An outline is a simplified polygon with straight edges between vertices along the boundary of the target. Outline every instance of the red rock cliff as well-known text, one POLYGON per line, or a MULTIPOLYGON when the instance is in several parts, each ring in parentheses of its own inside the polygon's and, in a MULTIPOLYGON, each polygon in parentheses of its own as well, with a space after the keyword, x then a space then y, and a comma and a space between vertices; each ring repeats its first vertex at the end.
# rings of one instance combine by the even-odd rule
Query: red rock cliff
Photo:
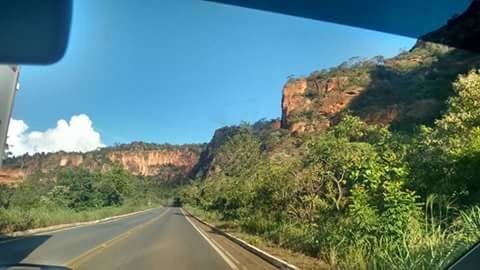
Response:
POLYGON ((158 176, 166 181, 187 176, 198 161, 200 153, 204 147, 201 145, 178 146, 146 144, 138 142, 130 144, 101 149, 86 153, 71 153, 63 152, 43 154, 36 154, 32 156, 27 155, 5 161, 4 167, 0 171, 0 183, 14 183, 22 180, 27 176, 37 172, 46 173, 51 172, 63 167, 77 167, 82 166, 90 169, 103 171, 108 169, 116 163, 120 164, 124 168, 134 175, 147 176, 158 176))
POLYGON ((292 133, 298 133, 321 130, 336 123, 342 113, 347 112, 358 116, 368 123, 389 124, 403 128, 419 124, 429 124, 439 116, 447 97, 452 94, 452 83, 459 74, 467 73, 470 68, 480 67, 480 59, 473 53, 428 42, 419 42, 410 50, 390 59, 377 58, 346 62, 335 68, 313 73, 308 77, 288 80, 283 89, 282 104, 282 128, 288 129, 292 133))

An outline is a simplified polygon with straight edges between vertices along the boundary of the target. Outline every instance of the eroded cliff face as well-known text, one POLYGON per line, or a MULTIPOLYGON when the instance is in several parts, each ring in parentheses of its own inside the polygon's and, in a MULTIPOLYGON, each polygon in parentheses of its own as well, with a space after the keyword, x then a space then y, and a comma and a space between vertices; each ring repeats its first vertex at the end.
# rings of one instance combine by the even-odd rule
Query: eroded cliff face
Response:
POLYGON ((316 128, 325 128, 330 126, 330 118, 347 107, 350 103, 352 99, 360 94, 363 88, 355 85, 348 85, 349 81, 349 77, 345 76, 334 76, 334 77, 319 80, 311 78, 301 78, 287 82, 283 89, 282 102, 282 128, 289 129, 291 133, 301 133, 307 131, 313 131, 314 129, 310 120, 315 116, 316 128), (317 103, 314 97, 318 97, 321 101, 317 103))
MULTIPOLYGON (((221 168, 219 168, 216 158, 218 151, 226 142, 240 131, 241 127, 239 126, 226 126, 216 130, 211 140, 201 154, 198 163, 193 168, 190 175, 191 178, 202 179, 215 174, 219 172, 221 168)), ((277 132, 286 133, 281 127, 282 123, 282 119, 273 119, 269 120, 263 119, 258 121, 250 126, 252 133, 255 135, 264 143, 270 135, 277 132)), ((262 148, 267 151, 266 143, 262 148)))
POLYGON ((35 173, 41 173, 48 174, 64 167, 83 167, 97 171, 103 171, 107 170, 116 164, 118 164, 134 175, 143 176, 156 176, 161 181, 173 181, 189 175, 194 165, 197 164, 203 146, 199 145, 181 146, 148 145, 141 143, 134 143, 128 145, 106 148, 86 153, 72 153, 62 152, 43 154, 36 154, 32 156, 27 155, 7 160, 0 172, 0 183, 6 183, 10 184, 20 182, 26 177, 35 173))
POLYGON ((315 72, 306 77, 288 80, 283 89, 282 104, 282 128, 288 129, 292 133, 299 133, 323 130, 327 127, 335 124, 343 113, 348 113, 358 116, 368 123, 391 125, 396 128, 407 128, 420 124, 430 124, 438 117, 444 107, 445 101, 452 93, 452 83, 459 74, 467 73, 470 69, 480 67, 480 59, 477 54, 433 43, 420 41, 410 50, 390 59, 379 57, 361 60, 357 59, 351 60, 331 69, 315 72))
POLYGON ((215 131, 213 136, 211 140, 204 151, 200 155, 198 163, 194 166, 191 172, 190 176, 194 178, 203 178, 215 172, 216 170, 215 165, 214 167, 215 154, 218 148, 226 142, 229 137, 234 136, 239 129, 239 127, 235 126, 229 127, 223 127, 215 131))
POLYGON ((181 172, 183 176, 187 176, 193 166, 198 162, 198 154, 191 151, 173 150, 154 150, 136 151, 113 151, 107 154, 107 158, 114 163, 119 163, 131 173, 135 175, 150 176, 160 175, 162 170, 165 166, 173 166, 182 168, 181 172))
MULTIPOLYGON (((452 83, 458 75, 480 67, 480 54, 433 43, 428 41, 445 42, 449 44, 460 44, 462 48, 478 48, 480 27, 476 27, 480 17, 480 0, 475 0, 465 13, 451 20, 442 28, 426 35, 423 39, 427 41, 419 40, 412 49, 389 59, 380 56, 369 59, 352 59, 331 69, 314 72, 308 76, 289 80, 284 86, 281 104, 281 120, 261 121, 252 127, 255 133, 264 143, 269 134, 276 133, 281 141, 284 133, 292 138, 300 138, 290 134, 322 131, 338 122, 342 114, 349 113, 358 116, 368 123, 389 125, 393 128, 406 129, 422 124, 430 124, 441 115, 446 100, 452 93, 452 83)), ((118 163, 134 175, 155 176, 162 180, 171 181, 185 176, 203 178, 216 171, 215 158, 216 151, 232 136, 239 130, 238 126, 219 128, 208 145, 165 146, 137 142, 132 144, 102 149, 83 154, 69 153, 37 154, 33 156, 24 156, 6 161, 4 167, 0 172, 0 183, 15 183, 36 172, 48 173, 58 168, 70 166, 76 167, 81 166, 94 170, 105 170, 118 163)), ((294 149, 297 142, 292 142, 294 149)))
MULTIPOLYGON (((26 155, 5 161, 4 165, 0 170, 0 183, 6 183, 10 184, 22 181, 26 177, 35 173, 43 173, 45 174, 50 172, 57 168, 71 166, 76 167, 80 166, 84 163, 86 154, 75 153, 57 152, 59 153, 47 154, 40 153, 32 156, 26 155)), ((94 164, 97 166, 91 168, 95 170, 99 169, 100 164, 94 164)), ((90 160, 88 163, 92 163, 90 160)))
POLYGON ((430 124, 439 117, 444 109, 447 98, 453 94, 452 83, 460 74, 464 74, 471 70, 480 68, 480 55, 478 49, 480 45, 480 0, 474 0, 463 14, 451 18, 444 26, 421 37, 413 48, 389 59, 378 56, 371 59, 363 59, 353 58, 334 68, 315 72, 306 77, 289 80, 283 89, 282 108, 282 128, 288 129, 292 133, 298 133, 322 130, 337 123, 342 114, 349 113, 358 116, 368 123, 389 125, 396 129, 408 129, 420 124, 430 124))

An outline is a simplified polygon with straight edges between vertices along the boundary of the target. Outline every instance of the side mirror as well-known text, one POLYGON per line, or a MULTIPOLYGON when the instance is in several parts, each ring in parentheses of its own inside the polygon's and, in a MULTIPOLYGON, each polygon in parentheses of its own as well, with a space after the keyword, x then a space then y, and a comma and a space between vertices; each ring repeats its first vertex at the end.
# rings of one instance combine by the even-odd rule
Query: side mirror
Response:
POLYGON ((14 101, 15 93, 17 89, 19 72, 18 64, 29 64, 44 65, 54 63, 58 61, 64 56, 67 46, 69 36, 72 12, 72 0, 13 0, 9 1, 0 1, 0 115, 0 167, 4 154, 9 122, 14 101))
POLYGON ((18 86, 18 82, 19 70, 18 66, 0 65, 0 166, 1 168, 2 161, 5 156, 5 149, 7 133, 13 105, 16 91, 18 86))
POLYGON ((13 1, 0 1, 0 63, 5 64, 34 64, 43 65, 55 63, 61 59, 65 53, 67 46, 70 29, 72 10, 72 0, 15 0, 13 1))

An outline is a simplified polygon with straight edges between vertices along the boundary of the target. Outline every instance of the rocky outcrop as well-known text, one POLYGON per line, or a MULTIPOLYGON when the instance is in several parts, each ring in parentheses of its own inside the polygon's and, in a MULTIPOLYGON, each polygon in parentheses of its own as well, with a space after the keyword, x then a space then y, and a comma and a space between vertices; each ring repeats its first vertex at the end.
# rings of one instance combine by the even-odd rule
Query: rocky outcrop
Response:
POLYGON ((86 153, 73 153, 61 152, 44 154, 40 153, 32 156, 26 155, 20 157, 9 159, 4 163, 4 167, 0 171, 0 183, 15 183, 21 181, 27 176, 37 173, 42 173, 46 174, 54 172, 59 169, 65 167, 83 167, 97 171, 106 171, 117 163, 134 175, 143 176, 156 176, 162 181, 170 181, 188 176, 191 172, 192 168, 196 165, 204 145, 190 145, 180 146, 147 144, 139 142, 135 143, 113 147, 109 147, 86 153))
MULTIPOLYGON (((389 59, 380 57, 364 60, 350 60, 334 68, 313 73, 306 77, 289 80, 283 88, 281 106, 282 118, 269 121, 261 120, 251 127, 261 140, 266 141, 273 132, 280 136, 286 133, 285 128, 291 134, 321 131, 337 123, 344 113, 350 113, 358 116, 368 123, 384 124, 400 129, 413 127, 419 124, 430 124, 439 116, 444 108, 445 101, 452 93, 452 83, 458 76, 480 66, 480 58, 477 54, 430 42, 432 41, 453 45, 457 44, 462 48, 478 50, 480 42, 479 36, 480 0, 474 0, 468 10, 463 14, 452 19, 443 27, 421 38, 411 50, 389 59)), ((188 145, 178 146, 147 144, 139 142, 102 149, 83 154, 63 152, 20 157, 5 161, 5 167, 0 172, 0 183, 21 181, 24 177, 37 172, 47 173, 58 168, 71 166, 76 167, 82 166, 94 170, 105 170, 118 163, 134 175, 156 176, 160 179, 167 180, 189 177, 198 177, 203 178, 215 172, 215 154, 224 142, 239 130, 238 126, 219 128, 208 145, 188 145)))
POLYGON ((111 162, 120 164, 130 172, 135 175, 150 176, 160 175, 163 167, 171 165, 182 168, 182 172, 183 176, 188 175, 193 167, 198 161, 199 158, 198 153, 192 151, 176 150, 152 150, 138 151, 133 150, 129 151, 114 151, 107 153, 107 157, 111 162))
POLYGON ((23 180, 25 176, 25 172, 21 170, 12 168, 3 168, 1 169, 0 170, 0 184, 14 185, 15 184, 22 181, 23 180))
MULTIPOLYGON (((201 179, 219 172, 219 169, 215 160, 218 149, 228 141, 228 139, 236 135, 242 127, 239 126, 226 126, 216 130, 211 140, 201 154, 198 163, 193 168, 190 175, 191 178, 197 178, 201 179)), ((266 141, 268 136, 276 132, 283 132, 281 119, 273 119, 269 120, 263 119, 249 126, 252 133, 258 137, 262 143, 266 141)), ((264 144, 264 150, 267 150, 265 146, 264 144)))
POLYGON ((305 93, 307 90, 307 80, 302 78, 295 80, 291 80, 287 82, 283 89, 282 96, 282 128, 288 128, 290 124, 289 121, 291 116, 294 112, 305 111, 309 109, 311 101, 305 97, 305 93))
POLYGON ((437 43, 445 44, 452 47, 455 47, 473 51, 480 52, 480 0, 473 0, 467 10, 463 13, 450 19, 446 25, 437 30, 426 35, 418 42, 423 44, 424 40, 437 43))
POLYGON ((282 128, 288 129, 292 133, 299 133, 322 130, 336 123, 343 113, 347 112, 358 116, 367 122, 388 125, 400 129, 408 129, 419 124, 430 124, 440 116, 446 100, 453 93, 451 85, 458 75, 480 67, 478 52, 480 44, 480 0, 474 0, 465 13, 450 19, 445 26, 424 36, 409 50, 389 59, 385 59, 381 56, 362 60, 353 58, 337 67, 313 73, 305 78, 290 79, 283 88, 282 105, 282 128), (477 54, 461 49, 477 50, 477 54), (454 45, 462 49, 450 46, 454 45))
POLYGON ((282 128, 289 129, 291 133, 301 133, 307 131, 313 131, 312 118, 314 118, 317 127, 325 128, 330 126, 330 119, 349 105, 352 99, 359 95, 364 88, 354 85, 348 86, 349 81, 349 77, 343 76, 335 76, 325 79, 319 79, 310 77, 306 78, 300 78, 296 80, 290 80, 283 89, 282 102, 282 128))
POLYGON ((216 169, 214 165, 215 154, 217 150, 229 137, 234 136, 239 129, 239 127, 235 126, 230 126, 228 127, 224 127, 216 130, 211 140, 204 151, 200 155, 199 161, 193 168, 190 175, 193 178, 203 178, 214 173, 216 169))
POLYGON ((387 60, 369 59, 350 64, 343 64, 339 67, 287 82, 283 89, 282 102, 282 128, 288 129, 292 133, 312 132, 322 130, 336 123, 343 113, 350 113, 358 116, 368 123, 391 125, 396 128, 407 129, 419 124, 430 124, 440 115, 446 100, 452 93, 452 83, 459 74, 467 73, 471 68, 480 68, 480 58, 475 54, 465 51, 427 42, 416 43, 412 50, 387 60))

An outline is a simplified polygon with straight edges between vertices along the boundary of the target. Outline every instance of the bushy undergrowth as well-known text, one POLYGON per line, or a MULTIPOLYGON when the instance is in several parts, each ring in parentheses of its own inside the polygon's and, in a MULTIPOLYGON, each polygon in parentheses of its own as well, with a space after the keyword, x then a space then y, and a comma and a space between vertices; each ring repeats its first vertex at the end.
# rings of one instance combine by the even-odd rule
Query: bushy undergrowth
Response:
POLYGON ((160 205, 165 197, 165 189, 147 179, 135 178, 119 167, 115 167, 105 173, 94 172, 81 168, 69 168, 58 171, 54 178, 40 174, 34 175, 16 187, 6 186, 0 186, 0 233, 6 233, 59 224, 101 219, 110 216, 122 214, 160 205))
POLYGON ((480 184, 478 171, 480 164, 480 73, 473 71, 457 79, 453 86, 456 95, 449 99, 447 112, 430 127, 420 126, 411 134, 393 132, 388 127, 366 124, 356 117, 345 115, 340 123, 321 134, 308 134, 296 139, 297 145, 296 151, 283 151, 282 139, 286 146, 292 138, 286 135, 273 146, 265 147, 266 138, 259 138, 251 128, 244 125, 219 148, 215 155, 215 169, 210 176, 185 187, 181 192, 182 201, 219 216, 224 222, 238 225, 245 232, 260 236, 281 246, 325 260, 332 268, 349 269, 441 269, 480 239, 480 184))

